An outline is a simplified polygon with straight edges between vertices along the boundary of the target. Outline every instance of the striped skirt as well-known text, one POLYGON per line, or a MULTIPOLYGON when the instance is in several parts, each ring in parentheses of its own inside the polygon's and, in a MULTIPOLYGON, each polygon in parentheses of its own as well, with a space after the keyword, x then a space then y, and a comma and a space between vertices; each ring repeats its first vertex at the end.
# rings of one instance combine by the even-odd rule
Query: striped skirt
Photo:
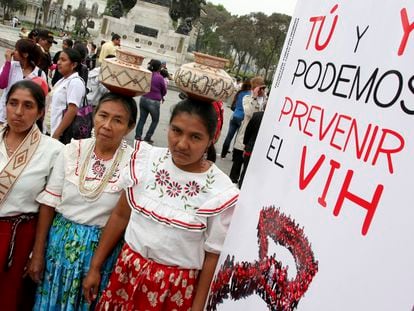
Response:
MULTIPOLYGON (((43 311, 48 310, 93 310, 93 306, 90 306, 84 299, 82 291, 82 281, 89 269, 94 252, 97 247, 102 230, 101 228, 94 226, 81 225, 64 218, 61 214, 57 214, 50 229, 45 257, 45 270, 42 282, 38 287, 36 295, 36 300, 34 310, 39 310, 43 311)), ((119 244, 111 255, 106 261, 101 271, 101 281, 99 294, 106 287, 109 277, 121 247, 119 244)))
POLYGON ((105 290, 95 310, 128 311, 183 310, 190 311, 196 288, 198 270, 187 269, 159 264, 151 260, 143 258, 140 254, 135 252, 125 243, 110 279, 108 286, 105 290))

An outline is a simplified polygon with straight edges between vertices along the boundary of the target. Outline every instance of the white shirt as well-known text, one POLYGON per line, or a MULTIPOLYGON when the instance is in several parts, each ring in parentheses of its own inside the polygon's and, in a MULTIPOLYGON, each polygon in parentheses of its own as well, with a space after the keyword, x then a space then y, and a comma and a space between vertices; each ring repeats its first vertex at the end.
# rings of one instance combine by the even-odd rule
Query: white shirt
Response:
MULTIPOLYGON (((39 209, 39 205, 36 201, 36 197, 43 191, 45 187, 57 157, 63 146, 60 142, 42 134, 38 148, 32 158, 16 181, 5 200, 0 206, 0 217, 14 216, 25 213, 36 213, 39 209)), ((3 135, 0 135, 0 169, 2 170, 9 160, 4 142, 3 135)))
MULTIPOLYGON (((40 75, 46 82, 46 74, 42 71, 36 66, 32 72, 26 77, 23 76, 23 71, 21 67, 20 62, 16 61, 11 61, 11 65, 9 74, 8 83, 7 87, 4 90, 2 95, 0 99, 0 122, 5 122, 6 118, 6 110, 5 108, 7 95, 12 85, 21 80, 26 79, 32 79, 40 75)), ((0 70, 0 73, 3 69, 3 66, 0 70)))
MULTIPOLYGON (((121 193, 123 186, 120 179, 120 171, 127 165, 133 149, 128 145, 124 151, 123 157, 113 175, 110 179, 101 196, 95 201, 90 201, 79 193, 79 177, 82 165, 86 158, 90 147, 94 144, 94 139, 84 139, 82 140, 72 140, 70 144, 66 145, 58 157, 56 161, 55 167, 45 190, 36 198, 38 202, 53 207, 66 218, 77 223, 87 225, 93 225, 101 227, 105 226, 112 210, 116 205, 121 193)), ((109 170, 114 159, 104 161, 98 158, 93 154, 92 159, 88 159, 90 162, 86 176, 86 187, 96 186, 101 180, 107 170, 109 170)))
POLYGON ((63 116, 63 111, 67 108, 68 104, 74 104, 78 107, 80 107, 82 103, 83 97, 85 94, 85 84, 79 76, 77 72, 76 72, 69 76, 70 77, 60 79, 55 85, 49 95, 51 98, 50 116, 51 136, 53 136, 54 132, 58 127, 62 120, 63 116))
POLYGON ((128 187, 126 190, 128 202, 132 210, 131 216, 125 234, 125 240, 132 249, 145 257, 153 260, 158 263, 190 269, 201 269, 204 261, 205 251, 213 253, 220 253, 238 196, 239 191, 225 174, 213 164, 205 173, 194 173, 182 171, 173 164, 170 152, 165 148, 152 147, 144 142, 136 143, 135 151, 132 156, 130 166, 123 170, 122 177, 128 187))

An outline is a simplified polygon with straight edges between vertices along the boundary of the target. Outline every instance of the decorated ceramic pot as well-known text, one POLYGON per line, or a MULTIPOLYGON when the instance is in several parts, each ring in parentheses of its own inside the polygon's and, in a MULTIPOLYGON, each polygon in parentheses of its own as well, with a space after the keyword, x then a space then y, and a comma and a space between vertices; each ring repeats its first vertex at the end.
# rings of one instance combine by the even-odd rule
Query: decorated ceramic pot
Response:
POLYGON ((101 68, 99 75, 99 79, 102 84, 111 91, 113 92, 122 94, 126 96, 138 96, 149 92, 151 87, 151 82, 152 72, 141 66, 143 61, 144 57, 129 51, 118 49, 116 52, 116 58, 105 59, 102 61, 101 68))
POLYGON ((191 98, 207 101, 224 101, 229 97, 233 95, 235 91, 233 80, 224 70, 227 60, 225 59, 197 52, 194 52, 195 62, 182 65, 179 70, 175 72, 174 79, 176 85, 191 98))

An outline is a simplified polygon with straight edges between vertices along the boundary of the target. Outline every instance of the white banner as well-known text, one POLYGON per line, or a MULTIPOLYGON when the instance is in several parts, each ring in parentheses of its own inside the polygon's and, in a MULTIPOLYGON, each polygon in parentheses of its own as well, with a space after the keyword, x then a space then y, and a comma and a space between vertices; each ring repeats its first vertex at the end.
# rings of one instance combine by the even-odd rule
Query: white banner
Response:
POLYGON ((207 306, 207 310, 340 310, 412 310, 414 306, 414 188, 410 181, 414 170, 414 2, 399 0, 355 0, 341 1, 299 0, 288 33, 273 84, 266 111, 245 179, 238 207, 235 213, 214 278, 207 306))

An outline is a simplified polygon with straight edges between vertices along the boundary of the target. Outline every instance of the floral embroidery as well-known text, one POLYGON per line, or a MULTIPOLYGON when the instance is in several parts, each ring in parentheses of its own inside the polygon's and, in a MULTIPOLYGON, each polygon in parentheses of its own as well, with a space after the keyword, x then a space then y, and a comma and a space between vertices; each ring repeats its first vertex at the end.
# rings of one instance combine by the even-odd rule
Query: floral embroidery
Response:
POLYGON ((170 171, 164 168, 163 167, 167 159, 171 157, 170 151, 168 151, 153 162, 151 171, 154 175, 152 181, 146 185, 146 189, 157 192, 159 198, 163 198, 166 195, 171 198, 179 198, 182 202, 182 208, 185 210, 197 210, 199 207, 192 204, 194 201, 190 199, 198 197, 201 194, 208 193, 213 188, 212 185, 216 182, 215 178, 214 169, 212 168, 207 172, 205 180, 201 183, 194 180, 188 182, 184 184, 180 184, 179 182, 173 180, 170 171))
POLYGON ((99 160, 98 160, 94 162, 92 166, 92 171, 95 176, 96 174, 96 177, 102 178, 102 177, 104 174, 106 169, 104 164, 99 160))
POLYGON ((192 286, 194 285, 191 285, 187 287, 185 291, 185 299, 190 299, 192 296, 194 287, 192 286))
POLYGON ((171 298, 171 301, 175 302, 179 307, 182 306, 184 301, 183 302, 183 297, 181 291, 177 291, 171 298))
MULTIPOLYGON (((105 161, 99 158, 93 153, 92 154, 92 160, 91 158, 92 163, 87 173, 86 180, 89 181, 98 181, 102 179, 104 175, 108 165, 108 163, 110 167, 112 160, 105 161)), ((119 165, 115 170, 112 177, 111 177, 109 182, 112 183, 116 182, 119 178, 120 174, 120 170, 119 165)), ((76 173, 74 174, 78 175, 78 168, 76 168, 76 173)), ((79 158, 78 161, 79 163, 79 158)))
POLYGON ((191 197, 198 195, 198 194, 200 191, 200 187, 198 183, 194 181, 190 181, 185 185, 184 190, 185 194, 189 195, 191 197))
POLYGON ((154 276, 156 283, 158 283, 163 279, 165 274, 163 270, 157 270, 156 274, 155 272, 155 278, 154 276))
POLYGON ((156 173, 155 178, 157 183, 162 186, 167 185, 169 184, 170 176, 169 172, 163 169, 156 171, 156 173))
POLYGON ((170 292, 167 288, 167 291, 166 289, 162 295, 161 295, 159 299, 162 304, 165 300, 165 299, 169 294, 170 292))
POLYGON ((157 305, 157 301, 158 293, 156 292, 148 292, 147 297, 149 302, 152 307, 155 307, 157 305))
POLYGON ((181 192, 182 188, 180 184, 174 181, 175 182, 171 182, 167 187, 167 194, 171 197, 177 197, 181 192))
POLYGON ((116 294, 125 301, 126 301, 130 298, 129 297, 126 291, 124 290, 126 289, 120 289, 116 291, 116 294))

